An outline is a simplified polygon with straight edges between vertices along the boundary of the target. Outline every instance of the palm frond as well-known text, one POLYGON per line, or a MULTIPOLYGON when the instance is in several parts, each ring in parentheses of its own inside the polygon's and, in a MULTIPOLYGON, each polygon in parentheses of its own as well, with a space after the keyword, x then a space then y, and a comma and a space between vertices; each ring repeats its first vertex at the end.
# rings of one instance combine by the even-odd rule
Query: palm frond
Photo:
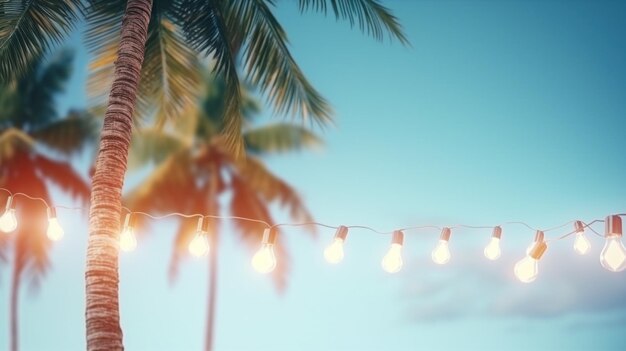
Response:
POLYGON ((28 71, 30 61, 34 58, 42 55, 54 44, 60 43, 69 33, 73 29, 83 10, 83 1, 79 0, 9 0, 3 2, 3 17, 0 23, 0 79, 4 82, 20 76, 28 71))
POLYGON ((45 179, 49 180, 66 193, 79 200, 84 204, 88 203, 90 196, 90 187, 80 175, 73 169, 72 165, 66 162, 57 161, 49 158, 37 155, 33 157, 33 163, 41 177, 45 177, 45 179))
POLYGON ((389 9, 382 5, 376 0, 299 0, 298 5, 301 12, 305 12, 311 10, 327 14, 329 6, 337 19, 348 20, 351 26, 358 25, 359 29, 378 40, 382 41, 386 32, 392 38, 399 40, 403 45, 409 45, 409 42, 396 16, 393 15, 389 9))
POLYGON ((156 3, 148 31, 148 35, 138 94, 138 111, 142 117, 150 117, 155 114, 157 122, 161 124, 168 119, 179 116, 189 106, 195 103, 201 80, 201 67, 198 58, 198 53, 185 43, 181 29, 169 20, 165 15, 160 13, 166 11, 156 3))
POLYGON ((31 150, 35 144, 35 142, 32 137, 21 131, 11 127, 0 134, 0 165, 4 165, 7 161, 12 159, 21 152, 27 152, 31 150))
POLYGON ((252 129, 244 132, 244 138, 248 151, 256 154, 267 153, 282 152, 298 150, 305 148, 312 148, 321 146, 323 142, 318 136, 306 128, 290 124, 280 123, 252 129))
POLYGON ((215 62, 214 70, 225 82, 224 100, 224 133, 226 137, 226 144, 237 157, 243 156, 244 150, 244 144, 241 132, 243 123, 241 94, 238 74, 236 68, 236 54, 238 50, 238 45, 231 35, 237 31, 231 31, 227 24, 226 15, 231 2, 211 0, 182 0, 176 10, 176 18, 186 36, 188 43, 197 51, 212 57, 215 62))
POLYGON ((81 150, 83 146, 96 141, 95 121, 91 116, 81 111, 70 111, 68 117, 48 124, 37 130, 31 133, 32 137, 38 142, 42 143, 47 147, 62 153, 66 155, 70 155, 81 150))
POLYGON ((253 85, 259 87, 273 107, 276 113, 300 117, 306 120, 310 117, 319 124, 324 125, 331 122, 332 110, 328 103, 314 87, 310 84, 292 56, 287 46, 287 35, 267 5, 263 0, 239 0, 229 2, 227 21, 227 29, 233 33, 240 33, 238 41, 244 41, 243 62, 248 77, 253 85))
POLYGON ((189 142, 179 136, 157 128, 151 128, 149 129, 141 129, 134 133, 131 145, 128 164, 130 168, 138 168, 147 165, 151 163, 158 164, 162 162, 167 158, 185 148, 190 146, 189 142))

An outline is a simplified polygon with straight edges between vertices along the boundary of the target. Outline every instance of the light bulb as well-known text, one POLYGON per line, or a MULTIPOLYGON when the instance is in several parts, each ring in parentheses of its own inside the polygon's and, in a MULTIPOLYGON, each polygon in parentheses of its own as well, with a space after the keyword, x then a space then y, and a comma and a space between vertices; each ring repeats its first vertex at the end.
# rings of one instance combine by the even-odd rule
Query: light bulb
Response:
POLYGON ((47 230, 47 236, 50 240, 55 241, 61 240, 64 235, 64 231, 62 227, 60 225, 57 218, 49 218, 49 224, 47 230))
POLYGON ((276 265, 276 260, 273 247, 275 245, 269 244, 263 244, 260 250, 253 256, 252 261, 252 265, 255 270, 260 273, 265 274, 271 272, 275 269, 276 265))
POLYGON ((620 216, 609 216, 605 221, 605 236, 606 240, 605 245, 600 255, 601 265, 606 269, 613 272, 619 272, 626 269, 626 250, 621 242, 622 232, 622 224, 620 216))
POLYGON ((48 217, 48 222, 49 222, 47 230, 47 237, 53 241, 57 241, 61 239, 64 235, 64 230, 60 225, 56 216, 56 209, 53 207, 48 207, 47 211, 48 217))
POLYGON ((401 270, 403 265, 402 256, 402 251, 403 239, 404 235, 402 231, 394 231, 392 238, 392 242, 390 247, 388 251, 381 261, 382 268, 389 273, 395 273, 401 270))
POLYGON ((332 244, 327 247, 324 251, 324 256, 327 261, 332 264, 336 264, 341 262, 344 257, 344 252, 343 248, 344 240, 339 238, 335 238, 332 244))
POLYGON ((451 255, 448 245, 448 241, 443 240, 439 240, 439 242, 435 249, 433 250, 431 255, 432 259, 435 263, 443 265, 450 261, 451 255))
POLYGON ((204 256, 208 253, 210 248, 208 240, 206 234, 202 232, 197 232, 194 237, 190 242, 188 246, 188 251, 189 249, 190 254, 196 257, 200 257, 204 256))
POLYGON ((515 264, 514 269, 514 273, 518 279, 522 282, 527 283, 533 282, 536 278, 538 274, 538 260, 534 259, 530 256, 526 256, 526 257, 515 264))
POLYGON ((538 274, 538 262, 541 258, 547 249, 547 244, 543 241, 536 242, 533 248, 529 254, 524 258, 516 263, 514 267, 514 273, 517 278, 522 282, 527 283, 533 282, 536 278, 538 274))
POLYGON ((485 247, 484 252, 485 257, 490 260, 497 260, 501 255, 500 241, 501 239, 502 230, 500 226, 496 226, 493 230, 491 239, 488 245, 485 247))
POLYGON ((577 253, 581 255, 585 255, 589 250, 591 246, 590 242, 583 233, 577 233, 576 236, 574 244, 574 249, 577 253))
POLYGON ((132 227, 126 227, 122 232, 120 236, 120 248, 122 251, 129 252, 135 250, 135 249, 137 245, 137 241, 132 227))
POLYGON ((490 260, 496 260, 501 257, 500 239, 498 238, 492 237, 488 245, 485 247, 484 252, 485 257, 490 260))
POLYGON ((451 256, 448 243, 450 237, 451 231, 448 227, 442 229, 439 242, 431 254, 432 259, 435 263, 443 265, 450 261, 451 256))
POLYGON ((333 243, 328 246, 324 251, 324 256, 327 262, 334 264, 340 263, 344 257, 344 251, 343 247, 348 233, 348 228, 344 226, 340 226, 337 230, 334 239, 333 243))
POLYGON ((7 233, 13 232, 17 227, 17 220, 15 212, 15 209, 11 208, 8 208, 0 218, 0 231, 7 233))
POLYGON ((527 247, 526 251, 526 255, 529 255, 531 252, 539 242, 543 242, 544 240, 544 232, 540 230, 537 230, 536 233, 534 241, 527 247))
POLYGON ((262 246, 252 258, 251 263, 254 269, 258 272, 264 274, 272 272, 276 266, 276 258, 274 252, 274 245, 277 238, 277 234, 275 230, 271 228, 266 228, 263 234, 262 246))

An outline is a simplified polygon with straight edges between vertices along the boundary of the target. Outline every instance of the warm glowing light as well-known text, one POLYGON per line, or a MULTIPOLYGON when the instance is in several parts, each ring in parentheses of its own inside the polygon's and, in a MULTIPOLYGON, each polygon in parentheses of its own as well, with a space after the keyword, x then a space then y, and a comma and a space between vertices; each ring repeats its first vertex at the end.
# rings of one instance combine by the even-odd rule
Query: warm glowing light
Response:
POLYGON ((600 258, 602 266, 608 270, 615 272, 623 271, 626 267, 626 250, 623 245, 621 241, 621 236, 613 235, 614 236, 607 237, 605 245, 601 253, 600 258))
POLYGON ((135 250, 137 245, 137 241, 132 227, 128 227, 124 229, 120 235, 120 248, 122 251, 129 252, 135 250))
POLYGON ((0 218, 0 231, 7 233, 13 232, 17 227, 17 220, 15 212, 15 209, 9 208, 4 213, 0 218))
POLYGON ((200 257, 204 256, 208 253, 210 248, 208 240, 205 233, 199 232, 194 237, 190 242, 188 246, 188 249, 191 255, 195 257, 200 257))
POLYGON ((332 264, 336 264, 341 262, 344 257, 344 250, 343 248, 344 244, 344 240, 340 238, 335 238, 332 244, 327 247, 324 251, 324 256, 327 261, 332 264))
POLYGON ((381 264, 384 270, 389 273, 395 273, 401 270, 403 264, 401 252, 402 252, 402 245, 393 243, 387 253, 382 260, 381 264))
POLYGON ((264 274, 271 272, 275 269, 276 265, 276 259, 273 247, 275 245, 269 244, 264 244, 261 248, 253 257, 251 262, 254 269, 258 272, 264 274))
POLYGON ((488 245, 485 247, 484 252, 485 257, 490 260, 496 260, 501 257, 500 239, 495 237, 492 237, 488 245))
POLYGON ((64 234, 64 230, 63 229, 60 225, 57 218, 49 218, 49 222, 47 230, 47 236, 50 240, 54 241, 58 241, 63 238, 64 234))
POLYGON ((448 241, 444 240, 439 240, 439 242, 435 249, 432 252, 431 256, 433 261, 438 264, 445 264, 449 262, 451 257, 451 254, 449 248, 448 241))
POLYGON ((574 244, 574 249, 578 254, 583 255, 584 255, 590 250, 591 246, 590 242, 584 234, 585 233, 577 233, 576 236, 574 244))
POLYGON ((522 282, 527 283, 533 282, 536 278, 538 274, 538 260, 533 258, 530 256, 526 256, 525 258, 516 263, 514 269, 514 273, 518 279, 522 282))

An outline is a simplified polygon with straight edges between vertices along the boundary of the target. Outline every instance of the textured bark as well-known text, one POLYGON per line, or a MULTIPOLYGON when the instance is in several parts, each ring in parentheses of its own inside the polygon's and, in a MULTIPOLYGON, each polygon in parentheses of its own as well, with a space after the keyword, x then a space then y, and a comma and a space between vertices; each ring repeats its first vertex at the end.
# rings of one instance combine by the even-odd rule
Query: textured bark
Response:
POLYGON ((10 301, 10 351, 17 351, 18 349, 19 332, 18 331, 18 309, 19 297, 20 275, 20 269, 16 261, 13 268, 11 284, 10 301))
POLYGON ((127 166, 127 160, 132 130, 132 118, 144 55, 145 45, 152 4, 152 0, 128 0, 122 25, 121 38, 108 105, 101 134, 100 147, 93 176, 85 279, 86 287, 86 331, 87 351, 108 350, 123 350, 122 331, 120 325, 118 289, 119 281, 118 271, 119 235, 121 203, 121 193, 127 166))

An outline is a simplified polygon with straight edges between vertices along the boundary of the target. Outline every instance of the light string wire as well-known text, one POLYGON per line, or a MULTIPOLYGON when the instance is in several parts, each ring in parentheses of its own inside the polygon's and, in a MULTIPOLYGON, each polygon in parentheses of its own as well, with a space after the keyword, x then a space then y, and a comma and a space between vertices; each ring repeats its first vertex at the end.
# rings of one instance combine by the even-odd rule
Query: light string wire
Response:
MULTIPOLYGON (((122 206, 122 210, 127 214, 134 215, 141 215, 156 220, 164 219, 172 217, 187 218, 208 218, 230 220, 239 220, 263 224, 266 228, 271 229, 281 227, 291 227, 314 226, 324 227, 330 229, 337 229, 341 227, 314 221, 309 222, 291 223, 283 223, 271 224, 263 220, 253 218, 238 216, 214 215, 208 215, 200 213, 187 214, 178 212, 169 213, 157 216, 146 212, 138 211, 132 211, 128 207, 122 206)), ((455 228, 478 229, 492 229, 497 226, 520 225, 534 231, 540 230, 522 221, 508 221, 495 226, 458 224, 447 226, 430 225, 412 226, 396 229, 400 231, 409 231, 429 229, 441 230, 444 228, 457 229, 455 228)), ((0 188, 0 190, 8 193, 10 197, 14 198, 21 196, 36 201, 40 201, 44 203, 47 208, 58 208, 70 210, 88 210, 84 207, 74 207, 59 205, 51 205, 44 199, 40 197, 34 197, 23 192, 13 193, 8 189, 4 188, 0 188)), ((395 231, 381 231, 369 226, 361 225, 346 225, 345 227, 349 229, 361 229, 366 230, 383 235, 390 235, 395 231)), ((595 219, 588 222, 580 221, 583 225, 583 229, 589 229, 596 235, 600 237, 605 237, 593 228, 593 224, 606 222, 602 219, 595 219)), ((554 231, 573 224, 577 220, 571 220, 560 225, 548 228, 541 231, 546 232, 554 231)), ((574 230, 558 237, 544 240, 546 243, 554 241, 562 240, 578 232, 574 230)), ((615 216, 625 217, 626 213, 620 213, 615 216)))

